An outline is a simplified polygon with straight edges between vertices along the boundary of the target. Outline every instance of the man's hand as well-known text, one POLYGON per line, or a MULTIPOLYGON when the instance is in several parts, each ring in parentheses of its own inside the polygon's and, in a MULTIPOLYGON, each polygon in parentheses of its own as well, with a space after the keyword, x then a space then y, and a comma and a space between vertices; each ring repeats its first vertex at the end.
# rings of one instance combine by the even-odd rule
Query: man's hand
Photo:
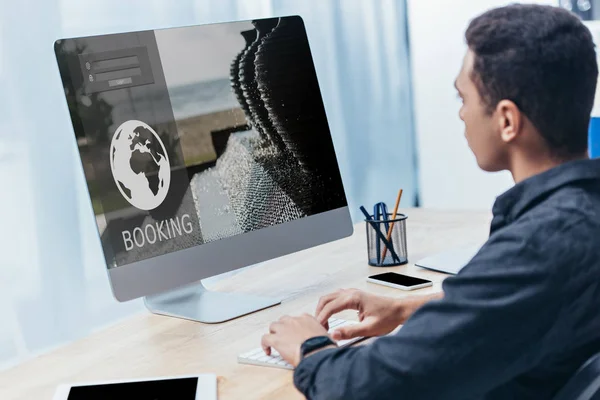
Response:
POLYGON ((270 333, 266 334, 262 337, 261 346, 267 355, 271 355, 271 348, 277 350, 283 359, 295 367, 300 363, 300 351, 302 343, 308 339, 319 336, 329 336, 327 330, 312 316, 308 314, 297 317, 284 316, 279 321, 272 323, 269 329, 270 333))
POLYGON ((355 289, 341 290, 323 297, 319 301, 315 314, 319 323, 328 330, 328 319, 333 315, 344 310, 350 309, 359 311, 359 324, 351 325, 337 329, 331 334, 334 340, 350 339, 361 336, 370 337, 386 335, 405 322, 413 312, 426 302, 435 298, 441 298, 443 294, 420 296, 398 299, 374 295, 355 289))

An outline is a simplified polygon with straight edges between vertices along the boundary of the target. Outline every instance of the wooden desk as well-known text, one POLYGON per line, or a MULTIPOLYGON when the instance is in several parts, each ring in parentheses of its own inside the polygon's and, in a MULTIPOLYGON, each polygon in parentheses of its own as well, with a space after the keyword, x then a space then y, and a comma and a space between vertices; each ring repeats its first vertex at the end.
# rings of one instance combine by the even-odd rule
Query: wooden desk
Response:
MULTIPOLYGON (((400 267, 383 269, 369 267, 366 262, 365 224, 358 224, 352 237, 278 259, 244 271, 221 282, 213 289, 261 294, 284 298, 282 305, 218 325, 205 325, 189 321, 149 314, 138 315, 126 321, 15 367, 0 373, 0 400, 51 399, 59 383, 209 373, 216 373, 219 377, 219 399, 284 399, 302 398, 293 385, 291 371, 237 364, 237 355, 260 345, 260 338, 270 323, 285 314, 313 313, 319 297, 340 288, 357 288, 380 294, 399 297, 440 291, 440 284, 446 275, 421 269, 411 264, 400 267), (386 271, 397 271, 427 278, 434 281, 435 286, 410 293, 365 282, 368 275, 386 271)), ((407 225, 409 263, 436 252, 475 242, 484 242, 488 235, 491 214, 482 212, 449 212, 409 209, 401 211, 408 215, 407 225)), ((339 315, 347 319, 356 319, 356 312, 346 312, 339 315)))

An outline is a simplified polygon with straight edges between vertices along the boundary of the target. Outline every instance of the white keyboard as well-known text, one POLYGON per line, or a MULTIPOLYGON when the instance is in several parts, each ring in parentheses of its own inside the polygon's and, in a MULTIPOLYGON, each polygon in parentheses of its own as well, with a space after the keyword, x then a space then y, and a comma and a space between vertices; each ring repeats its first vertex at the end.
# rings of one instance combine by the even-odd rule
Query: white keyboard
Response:
MULTIPOLYGON (((266 355, 261 347, 245 353, 238 356, 238 362, 242 364, 247 364, 261 366, 289 369, 293 369, 293 366, 285 361, 276 350, 272 349, 270 356, 266 355)), ((358 322, 332 318, 329 321, 329 331, 330 335, 336 328, 354 324, 358 322)), ((345 347, 364 339, 363 337, 359 337, 347 340, 341 340, 336 343, 340 347, 345 347)))

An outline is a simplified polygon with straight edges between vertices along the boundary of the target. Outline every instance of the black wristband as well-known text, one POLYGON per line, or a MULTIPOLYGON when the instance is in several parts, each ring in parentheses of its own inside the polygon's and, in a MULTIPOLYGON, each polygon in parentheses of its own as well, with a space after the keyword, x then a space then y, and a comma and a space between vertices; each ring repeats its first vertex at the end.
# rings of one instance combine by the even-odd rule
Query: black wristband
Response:
POLYGON ((327 336, 318 336, 308 339, 302 343, 301 348, 301 353, 300 358, 301 360, 308 354, 319 349, 332 345, 337 346, 335 342, 331 338, 327 336))

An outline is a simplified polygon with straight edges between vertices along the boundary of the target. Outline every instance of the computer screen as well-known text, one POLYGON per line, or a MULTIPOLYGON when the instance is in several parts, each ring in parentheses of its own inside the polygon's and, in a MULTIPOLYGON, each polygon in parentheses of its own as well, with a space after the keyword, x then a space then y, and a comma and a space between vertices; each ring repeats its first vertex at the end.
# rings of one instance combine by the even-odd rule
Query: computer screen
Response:
POLYGON ((346 199, 305 27, 299 16, 56 40, 55 50, 65 95, 108 269, 113 268, 348 206, 346 199))

